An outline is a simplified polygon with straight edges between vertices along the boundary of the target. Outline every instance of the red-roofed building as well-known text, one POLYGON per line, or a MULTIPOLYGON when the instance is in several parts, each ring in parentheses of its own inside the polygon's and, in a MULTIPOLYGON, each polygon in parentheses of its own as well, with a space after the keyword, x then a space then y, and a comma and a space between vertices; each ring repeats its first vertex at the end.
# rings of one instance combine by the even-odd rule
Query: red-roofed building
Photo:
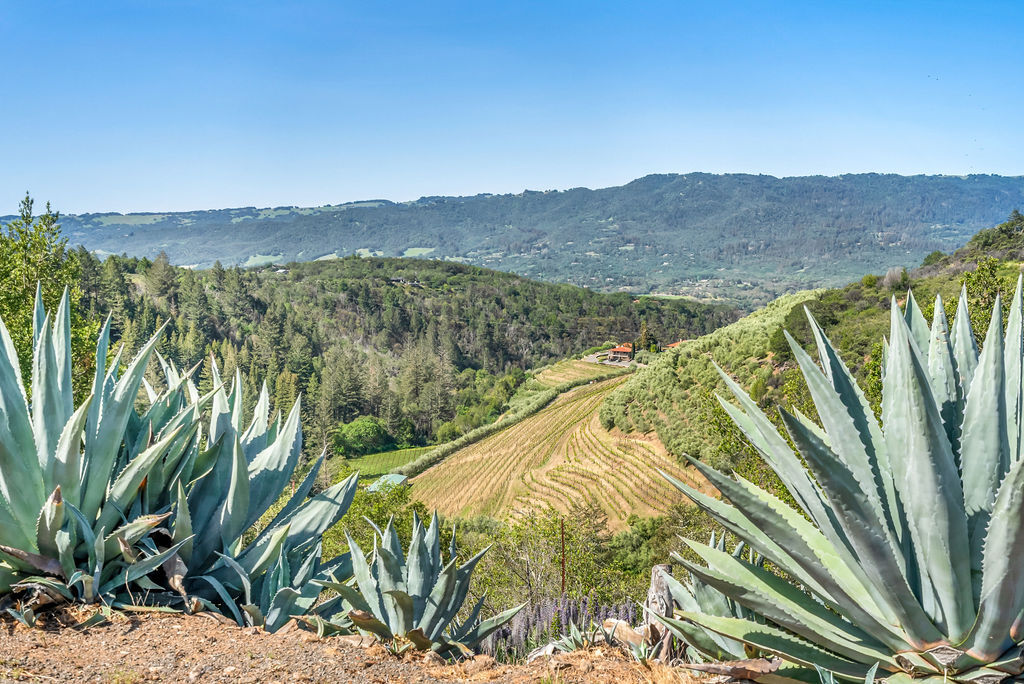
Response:
POLYGON ((682 344, 684 340, 680 340, 669 344, 664 347, 665 350, 675 348, 682 344))
POLYGON ((608 361, 615 362, 628 362, 631 360, 632 350, 632 343, 627 343, 610 349, 608 355, 608 361))

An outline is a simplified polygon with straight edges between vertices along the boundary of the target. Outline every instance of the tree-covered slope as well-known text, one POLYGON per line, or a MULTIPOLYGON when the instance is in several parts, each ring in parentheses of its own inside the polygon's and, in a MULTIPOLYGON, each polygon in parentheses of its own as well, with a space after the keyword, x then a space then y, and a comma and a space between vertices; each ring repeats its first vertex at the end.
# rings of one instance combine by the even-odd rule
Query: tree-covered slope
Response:
POLYGON ((81 243, 102 255, 127 253, 152 258, 164 250, 175 264, 210 267, 216 259, 227 265, 332 258, 356 253, 453 259, 556 282, 567 282, 597 289, 689 294, 704 298, 720 296, 754 307, 782 293, 810 287, 837 286, 867 272, 915 264, 933 250, 953 251, 980 229, 994 224, 1024 202, 1024 178, 991 176, 905 176, 871 174, 782 178, 738 174, 718 175, 697 173, 682 175, 650 175, 620 187, 465 197, 430 197, 407 203, 376 201, 314 208, 232 209, 160 214, 92 214, 64 217, 64 227, 73 244, 81 243))
MULTIPOLYGON (((211 353, 227 377, 238 367, 250 378, 266 378, 275 406, 288 406, 302 393, 308 442, 317 448, 333 433, 337 450, 359 454, 370 448, 421 444, 452 439, 499 416, 527 370, 606 342, 634 339, 644 323, 657 339, 665 340, 705 333, 736 318, 732 308, 677 299, 636 298, 624 293, 604 294, 569 285, 550 284, 458 263, 412 259, 357 258, 292 264, 286 268, 194 270, 171 266, 164 257, 153 261, 112 256, 101 262, 84 250, 77 253, 81 266, 82 309, 96 318, 111 313, 114 338, 133 351, 167 320, 159 351, 185 369, 202 362, 201 385, 209 386, 211 353), (338 436, 336 427, 364 419, 338 436)), ((245 397, 254 402, 259 387, 247 386, 245 397)))

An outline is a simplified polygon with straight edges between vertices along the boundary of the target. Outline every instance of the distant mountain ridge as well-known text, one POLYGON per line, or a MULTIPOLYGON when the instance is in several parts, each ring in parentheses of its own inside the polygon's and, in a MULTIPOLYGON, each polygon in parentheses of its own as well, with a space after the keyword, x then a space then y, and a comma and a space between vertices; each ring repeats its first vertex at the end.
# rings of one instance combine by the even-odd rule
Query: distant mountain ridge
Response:
POLYGON ((218 260, 225 264, 255 265, 341 257, 353 254, 451 259, 548 280, 610 290, 683 294, 706 298, 723 297, 752 307, 782 292, 813 286, 838 285, 866 272, 881 272, 890 266, 913 265, 934 249, 949 251, 964 244, 978 230, 1002 222, 1012 209, 1024 206, 1024 177, 972 176, 909 176, 870 174, 778 178, 764 175, 691 173, 646 176, 619 187, 464 197, 427 197, 404 203, 376 200, 314 208, 280 207, 268 209, 245 208, 169 213, 64 215, 61 223, 72 244, 82 244, 100 254, 119 253, 153 257, 165 250, 173 263, 206 268, 218 260))

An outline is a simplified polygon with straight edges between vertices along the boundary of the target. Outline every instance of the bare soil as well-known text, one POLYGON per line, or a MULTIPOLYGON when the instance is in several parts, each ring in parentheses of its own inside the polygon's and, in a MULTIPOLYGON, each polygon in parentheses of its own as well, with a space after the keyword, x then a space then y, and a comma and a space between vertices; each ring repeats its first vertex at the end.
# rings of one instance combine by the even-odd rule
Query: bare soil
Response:
POLYGON ((46 613, 33 630, 7 617, 0 619, 0 682, 101 682, 113 684, 135 684, 145 682, 222 682, 243 683, 332 682, 381 683, 390 682, 590 682, 643 683, 694 682, 688 674, 662 666, 644 667, 632 661, 622 650, 609 647, 540 659, 529 665, 502 665, 485 655, 450 665, 431 654, 408 653, 401 657, 392 656, 377 643, 352 637, 318 639, 315 634, 289 626, 275 634, 229 625, 204 616, 138 614, 114 615, 109 622, 83 630, 72 627, 89 614, 74 615, 66 611, 46 613))

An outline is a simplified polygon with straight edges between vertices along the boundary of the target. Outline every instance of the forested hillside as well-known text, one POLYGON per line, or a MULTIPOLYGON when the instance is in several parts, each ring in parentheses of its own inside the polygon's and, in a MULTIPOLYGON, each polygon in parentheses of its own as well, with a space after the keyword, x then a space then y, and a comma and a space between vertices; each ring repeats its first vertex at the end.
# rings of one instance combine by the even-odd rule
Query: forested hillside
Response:
POLYGON ((648 367, 637 372, 612 394, 601 407, 601 421, 607 427, 616 426, 627 432, 656 433, 672 454, 689 455, 725 467, 735 467, 752 453, 714 397, 716 393, 729 400, 729 391, 714 369, 713 362, 724 368, 765 409, 780 404, 813 415, 814 407, 782 331, 786 330, 813 355, 814 343, 804 309, 810 310, 840 352, 877 410, 881 400, 880 385, 881 337, 888 332, 891 299, 894 295, 902 306, 911 286, 926 317, 930 321, 936 294, 941 295, 948 318, 952 320, 961 286, 966 286, 970 311, 976 334, 984 334, 996 292, 1010 295, 1024 259, 1024 217, 1015 210, 1007 221, 975 235, 966 246, 951 254, 931 253, 920 267, 909 272, 896 269, 883 276, 867 275, 842 288, 802 292, 782 298, 728 326, 658 356, 648 367))
POLYGON ((84 249, 78 251, 82 311, 95 320, 111 313, 113 336, 133 352, 164 322, 167 326, 158 350, 184 369, 202 363, 199 375, 204 390, 212 383, 211 352, 226 378, 241 368, 246 379, 245 397, 252 403, 258 393, 257 378, 266 379, 275 406, 288 406, 302 393, 308 448, 317 450, 327 440, 345 454, 448 440, 498 417, 528 369, 608 341, 632 340, 644 325, 655 340, 666 341, 700 335, 735 319, 733 309, 676 299, 661 300, 595 292, 568 285, 554 285, 456 263, 407 259, 353 258, 262 269, 221 268, 199 271, 171 266, 165 256, 153 260, 112 256, 101 261, 84 249))
POLYGON ((782 293, 810 287, 839 286, 867 272, 917 264, 932 250, 953 251, 980 229, 996 224, 1013 209, 1024 205, 1024 178, 991 176, 905 176, 872 174, 783 178, 737 174, 721 175, 696 173, 683 175, 650 175, 620 187, 465 197, 429 197, 406 203, 377 201, 313 208, 282 207, 143 214, 92 214, 64 217, 64 229, 73 244, 81 244, 101 255, 125 253, 153 259, 164 250, 175 264, 207 268, 214 263, 251 265, 334 258, 348 255, 413 256, 458 260, 555 282, 566 282, 608 291, 667 292, 708 298, 723 297, 752 309, 782 293))

